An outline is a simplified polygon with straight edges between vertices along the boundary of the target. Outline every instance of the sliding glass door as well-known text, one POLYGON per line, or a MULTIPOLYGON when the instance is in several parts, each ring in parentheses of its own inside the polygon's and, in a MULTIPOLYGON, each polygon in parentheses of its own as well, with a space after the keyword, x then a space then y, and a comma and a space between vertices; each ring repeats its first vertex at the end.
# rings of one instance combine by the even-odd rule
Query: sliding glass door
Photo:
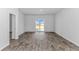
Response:
POLYGON ((45 31, 44 30, 44 20, 42 19, 37 19, 36 22, 36 31, 41 32, 45 31))

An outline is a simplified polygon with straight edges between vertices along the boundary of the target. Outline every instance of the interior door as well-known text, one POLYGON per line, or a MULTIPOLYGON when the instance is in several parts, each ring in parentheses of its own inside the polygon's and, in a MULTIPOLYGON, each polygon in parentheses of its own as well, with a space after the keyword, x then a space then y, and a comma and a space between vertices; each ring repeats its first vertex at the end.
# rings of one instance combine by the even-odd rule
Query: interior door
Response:
POLYGON ((15 35, 16 27, 16 16, 12 14, 10 14, 10 39, 15 39, 15 35))

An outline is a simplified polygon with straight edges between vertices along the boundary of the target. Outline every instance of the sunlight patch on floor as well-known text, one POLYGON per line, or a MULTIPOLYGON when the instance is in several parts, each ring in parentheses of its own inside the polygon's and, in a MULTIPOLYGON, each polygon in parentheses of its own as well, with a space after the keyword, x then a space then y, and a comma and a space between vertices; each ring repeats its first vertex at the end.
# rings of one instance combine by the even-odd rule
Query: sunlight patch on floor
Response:
POLYGON ((40 39, 41 40, 45 40, 45 32, 36 32, 34 35, 35 38, 39 40, 40 39))

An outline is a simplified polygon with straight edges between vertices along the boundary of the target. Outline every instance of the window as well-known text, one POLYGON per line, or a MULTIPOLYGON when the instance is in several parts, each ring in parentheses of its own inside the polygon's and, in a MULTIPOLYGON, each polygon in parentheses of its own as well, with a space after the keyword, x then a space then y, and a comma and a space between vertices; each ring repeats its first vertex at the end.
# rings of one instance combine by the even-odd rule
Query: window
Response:
POLYGON ((44 31, 44 20, 42 19, 37 19, 36 22, 36 31, 44 31))

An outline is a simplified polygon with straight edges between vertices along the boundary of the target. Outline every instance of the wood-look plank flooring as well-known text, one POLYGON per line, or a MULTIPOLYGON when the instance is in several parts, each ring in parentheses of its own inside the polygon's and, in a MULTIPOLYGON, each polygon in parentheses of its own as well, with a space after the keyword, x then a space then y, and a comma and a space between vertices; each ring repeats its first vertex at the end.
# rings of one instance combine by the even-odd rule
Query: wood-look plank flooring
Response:
POLYGON ((49 33, 39 32, 34 33, 28 32, 30 33, 24 33, 23 36, 22 34, 18 40, 12 40, 10 41, 10 45, 2 50, 3 51, 79 51, 79 47, 75 45, 67 40, 58 35, 59 34, 53 33, 51 33, 47 32, 49 33))

